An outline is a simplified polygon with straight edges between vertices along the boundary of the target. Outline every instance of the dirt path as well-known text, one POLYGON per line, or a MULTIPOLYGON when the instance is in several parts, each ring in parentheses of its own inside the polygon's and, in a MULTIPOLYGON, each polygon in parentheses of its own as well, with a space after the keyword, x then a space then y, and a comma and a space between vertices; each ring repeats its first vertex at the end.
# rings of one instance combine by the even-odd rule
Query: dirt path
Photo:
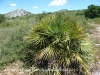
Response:
POLYGON ((100 44, 100 24, 88 23, 90 25, 95 27, 95 29, 92 29, 90 30, 91 34, 89 34, 90 39, 92 39, 96 44, 100 44))
POLYGON ((100 60, 99 62, 100 58, 100 24, 89 23, 87 24, 95 27, 95 29, 91 29, 90 32, 89 37, 95 44, 97 51, 96 56, 96 60, 97 58, 98 62, 95 62, 97 63, 92 66, 93 67, 92 70, 93 68, 92 75, 100 75, 100 60))
POLYGON ((89 37, 91 40, 92 41, 93 41, 98 50, 98 54, 100 58, 100 24, 88 23, 90 25, 95 27, 95 29, 91 29, 90 32, 89 37))
POLYGON ((5 66, 5 69, 1 71, 3 72, 0 73, 0 75, 29 75, 29 73, 31 70, 30 69, 26 69, 22 67, 23 63, 24 62, 18 60, 14 62, 10 65, 9 66, 5 66))

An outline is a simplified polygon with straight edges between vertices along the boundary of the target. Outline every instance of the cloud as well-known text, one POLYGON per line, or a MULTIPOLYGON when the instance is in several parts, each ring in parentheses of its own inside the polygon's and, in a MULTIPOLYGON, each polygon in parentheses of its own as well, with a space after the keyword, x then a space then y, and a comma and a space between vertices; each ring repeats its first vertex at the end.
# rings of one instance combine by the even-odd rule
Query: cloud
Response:
POLYGON ((48 6, 61 6, 66 4, 67 0, 54 0, 50 3, 49 4, 48 6))
POLYGON ((18 4, 13 3, 9 5, 13 7, 17 5, 18 4))
POLYGON ((39 7, 35 6, 32 8, 36 9, 39 7))

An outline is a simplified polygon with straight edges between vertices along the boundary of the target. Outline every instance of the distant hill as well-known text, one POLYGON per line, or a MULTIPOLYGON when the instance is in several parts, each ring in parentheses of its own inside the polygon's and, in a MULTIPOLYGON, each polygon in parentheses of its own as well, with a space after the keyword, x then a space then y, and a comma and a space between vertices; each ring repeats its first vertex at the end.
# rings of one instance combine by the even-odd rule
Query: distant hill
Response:
POLYGON ((17 9, 15 10, 5 14, 5 17, 10 18, 23 16, 28 15, 30 15, 33 14, 29 12, 22 9, 17 9))

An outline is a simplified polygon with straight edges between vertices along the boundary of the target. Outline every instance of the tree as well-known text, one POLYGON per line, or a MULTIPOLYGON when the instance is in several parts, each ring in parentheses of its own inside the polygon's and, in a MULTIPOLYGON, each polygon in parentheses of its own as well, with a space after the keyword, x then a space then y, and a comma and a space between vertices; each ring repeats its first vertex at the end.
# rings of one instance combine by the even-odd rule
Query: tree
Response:
POLYGON ((100 12, 99 14, 100 10, 100 6, 98 6, 91 4, 93 5, 89 5, 88 7, 89 8, 84 11, 85 17, 92 18, 100 17, 100 12))
POLYGON ((64 69, 73 69, 77 70, 74 72, 79 75, 81 74, 85 74, 86 75, 88 73, 87 69, 88 63, 93 61, 93 50, 90 42, 89 41, 89 40, 84 33, 82 29, 79 25, 77 21, 73 18, 69 16, 65 13, 56 13, 48 15, 46 17, 41 20, 38 24, 34 25, 33 30, 32 30, 23 38, 26 40, 30 43, 29 47, 27 49, 28 52, 25 53, 27 53, 26 56, 28 63, 32 63, 32 66, 35 62, 38 68, 38 71, 41 71, 41 69, 49 69, 49 68, 54 70, 53 74, 50 75, 54 75, 54 73, 58 73, 55 75, 64 75, 65 73, 65 71, 60 71, 59 68, 64 69))
POLYGON ((0 23, 4 22, 6 18, 5 19, 5 15, 1 14, 0 15, 0 23))

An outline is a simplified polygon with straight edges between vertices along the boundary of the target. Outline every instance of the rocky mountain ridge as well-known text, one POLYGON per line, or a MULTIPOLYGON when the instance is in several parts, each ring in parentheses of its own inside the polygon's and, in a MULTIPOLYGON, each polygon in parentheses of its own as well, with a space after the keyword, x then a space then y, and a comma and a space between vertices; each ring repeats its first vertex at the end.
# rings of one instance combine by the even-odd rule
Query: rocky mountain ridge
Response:
POLYGON ((22 9, 17 9, 15 10, 5 14, 5 17, 10 18, 23 16, 28 15, 30 15, 33 14, 29 12, 22 9))

